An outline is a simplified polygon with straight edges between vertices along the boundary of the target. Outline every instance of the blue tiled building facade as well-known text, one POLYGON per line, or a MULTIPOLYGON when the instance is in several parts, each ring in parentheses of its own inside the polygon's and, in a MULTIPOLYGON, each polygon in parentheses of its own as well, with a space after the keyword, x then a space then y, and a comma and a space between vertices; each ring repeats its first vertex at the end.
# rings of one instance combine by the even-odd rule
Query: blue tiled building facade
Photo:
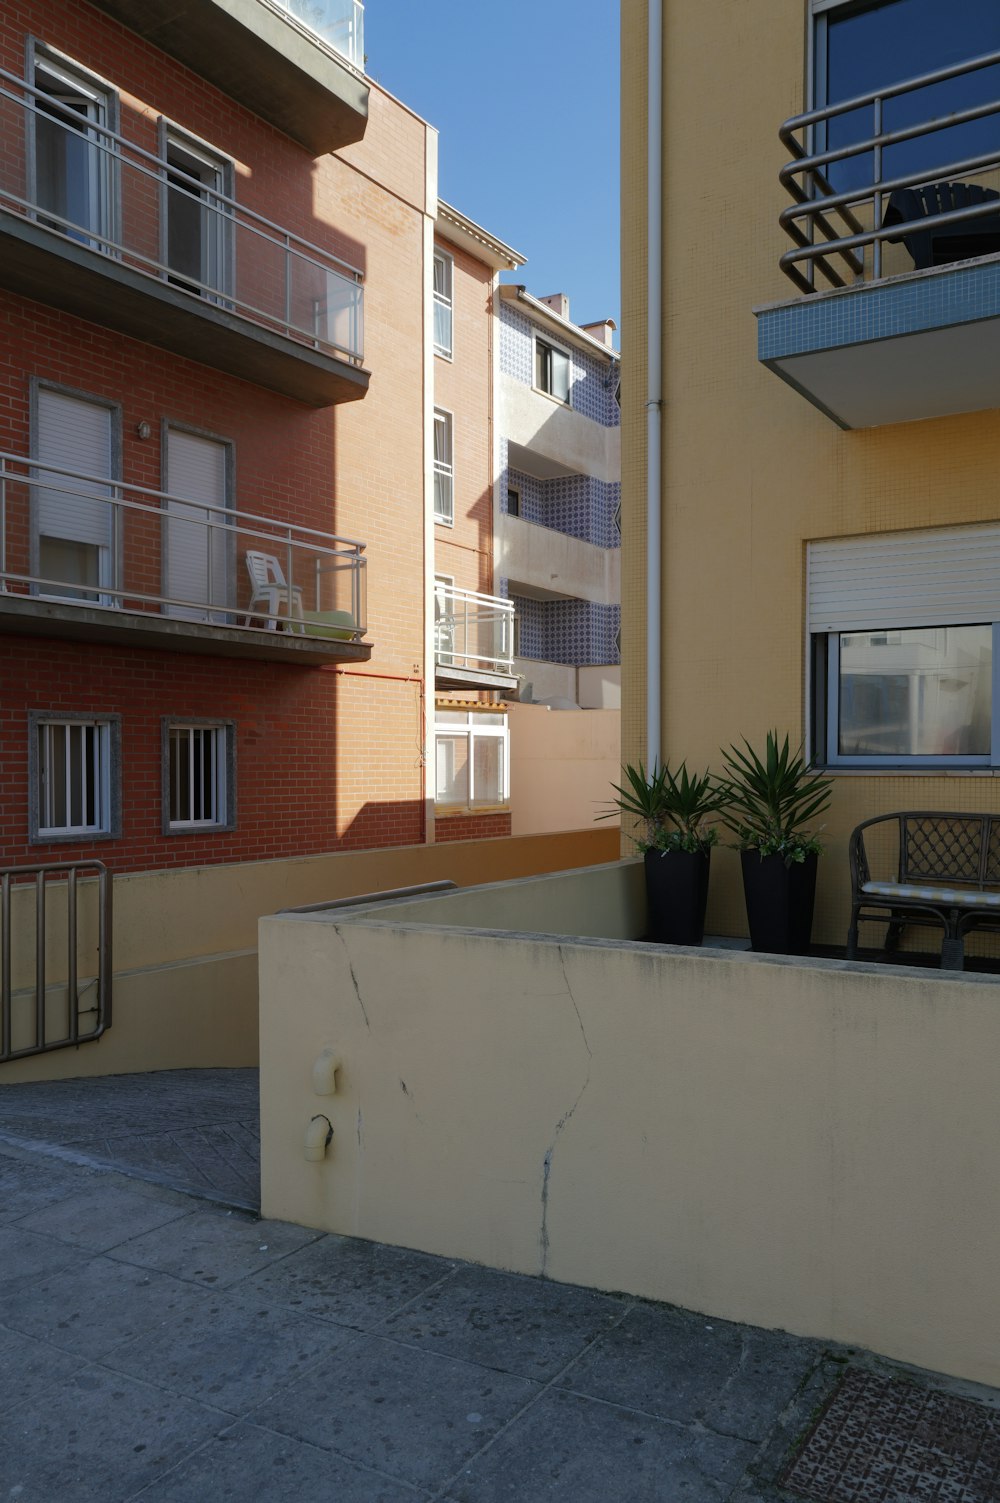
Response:
MULTIPOLYGON (((507 439, 500 437, 501 509, 507 512, 509 492, 517 491, 518 515, 525 521, 607 549, 621 547, 617 521, 621 490, 620 481, 607 481, 582 473, 542 480, 510 466, 507 439)), ((514 600, 520 625, 519 656, 575 666, 619 664, 620 606, 577 599, 541 600, 518 595, 505 578, 498 581, 499 593, 514 600)), ((620 426, 620 410, 616 395, 617 371, 604 361, 574 348, 567 350, 571 363, 571 405, 574 412, 608 428, 620 426)), ((504 301, 500 307, 500 372, 529 387, 534 385, 532 320, 504 301)))

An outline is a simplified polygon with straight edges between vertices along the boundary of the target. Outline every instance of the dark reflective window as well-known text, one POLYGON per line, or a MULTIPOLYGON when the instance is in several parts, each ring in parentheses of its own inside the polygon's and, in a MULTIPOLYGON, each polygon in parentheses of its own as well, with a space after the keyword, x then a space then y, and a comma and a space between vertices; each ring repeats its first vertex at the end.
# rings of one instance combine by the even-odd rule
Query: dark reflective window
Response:
MULTIPOLYGON (((816 106, 836 103, 1000 49, 1000 0, 884 0, 880 3, 851 6, 827 12, 816 20, 816 106)), ((974 122, 948 127, 884 150, 882 179, 926 170, 929 175, 967 158, 990 154, 1000 157, 1000 111, 974 122)), ((893 130, 939 118, 981 104, 1000 101, 1000 66, 991 66, 884 102, 883 130, 893 130)), ((817 147, 836 147, 869 138, 875 131, 871 105, 832 120, 817 147)), ((839 191, 871 182, 874 170, 873 154, 867 151, 830 166, 828 177, 839 191)))

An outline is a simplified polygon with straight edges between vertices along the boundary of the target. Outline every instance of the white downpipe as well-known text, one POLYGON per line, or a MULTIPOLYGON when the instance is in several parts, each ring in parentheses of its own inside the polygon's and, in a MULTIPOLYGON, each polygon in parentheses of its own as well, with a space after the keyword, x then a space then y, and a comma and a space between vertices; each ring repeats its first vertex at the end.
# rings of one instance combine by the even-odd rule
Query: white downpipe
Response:
POLYGON ((647 687, 646 724, 646 768, 660 762, 662 586, 661 575, 661 457, 662 435, 662 0, 648 0, 647 222, 647 574, 646 603, 647 687))

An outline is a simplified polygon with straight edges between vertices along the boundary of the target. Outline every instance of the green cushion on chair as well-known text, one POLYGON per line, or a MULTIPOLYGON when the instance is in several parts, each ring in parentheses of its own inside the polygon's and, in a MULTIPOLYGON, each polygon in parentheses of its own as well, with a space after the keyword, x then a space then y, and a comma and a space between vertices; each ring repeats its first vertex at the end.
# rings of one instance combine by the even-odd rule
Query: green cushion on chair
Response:
POLYGON ((346 611, 327 611, 325 612, 304 612, 303 621, 306 635, 345 641, 354 640, 355 628, 351 614, 346 611))

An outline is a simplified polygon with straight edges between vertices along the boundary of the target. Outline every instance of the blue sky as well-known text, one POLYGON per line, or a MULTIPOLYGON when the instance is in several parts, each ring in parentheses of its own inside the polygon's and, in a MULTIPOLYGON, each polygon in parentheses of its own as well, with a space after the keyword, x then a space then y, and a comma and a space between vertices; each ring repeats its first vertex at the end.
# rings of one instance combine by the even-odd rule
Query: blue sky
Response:
POLYGON ((618 180, 618 0, 509 0, 500 8, 474 0, 440 0, 429 6, 414 0, 365 0, 365 48, 369 75, 438 128, 440 135, 439 190, 443 198, 527 257, 527 264, 515 277, 537 295, 567 292, 574 321, 590 322, 610 315, 619 323, 618 180))

